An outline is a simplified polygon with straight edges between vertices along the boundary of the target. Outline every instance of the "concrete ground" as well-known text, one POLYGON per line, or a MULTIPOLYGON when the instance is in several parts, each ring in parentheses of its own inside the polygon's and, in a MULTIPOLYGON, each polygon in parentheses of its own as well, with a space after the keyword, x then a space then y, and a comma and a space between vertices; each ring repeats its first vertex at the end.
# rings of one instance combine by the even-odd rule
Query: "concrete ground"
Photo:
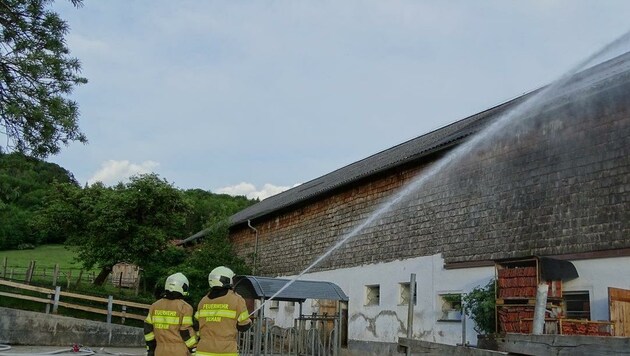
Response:
MULTIPOLYGON (((11 349, 4 351, 0 351, 1 356, 14 354, 17 356, 20 354, 36 354, 41 353, 41 354, 55 352, 53 355, 72 355, 76 356, 81 354, 79 353, 75 353, 71 351, 71 346, 66 347, 54 346, 16 346, 10 345, 11 349), (67 350, 69 352, 63 352, 63 350, 67 350), (60 351, 57 353, 54 351, 60 351)), ((132 356, 142 356, 146 355, 146 350, 144 347, 132 348, 108 347, 101 348, 100 347, 89 348, 98 355, 109 355, 132 356)))

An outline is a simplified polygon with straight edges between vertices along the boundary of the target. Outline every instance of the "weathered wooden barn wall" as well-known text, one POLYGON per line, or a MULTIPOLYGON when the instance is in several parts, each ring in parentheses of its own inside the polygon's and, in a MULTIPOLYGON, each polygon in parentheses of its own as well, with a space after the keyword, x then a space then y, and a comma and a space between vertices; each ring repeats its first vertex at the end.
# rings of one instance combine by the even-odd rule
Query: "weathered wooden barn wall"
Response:
MULTIPOLYGON (((314 270, 341 268, 442 253, 447 263, 487 260, 532 255, 557 255, 630 248, 630 85, 627 81, 558 99, 542 113, 528 111, 493 136, 484 138, 477 147, 464 149, 466 154, 421 187, 334 253, 314 270)), ((396 169, 290 210, 251 221, 258 232, 258 275, 290 275, 298 273, 352 229, 363 222, 382 203, 417 175, 429 170, 438 161, 435 156, 431 160, 396 169)), ((243 224, 232 227, 230 236, 239 255, 251 263, 255 242, 253 230, 243 224)))

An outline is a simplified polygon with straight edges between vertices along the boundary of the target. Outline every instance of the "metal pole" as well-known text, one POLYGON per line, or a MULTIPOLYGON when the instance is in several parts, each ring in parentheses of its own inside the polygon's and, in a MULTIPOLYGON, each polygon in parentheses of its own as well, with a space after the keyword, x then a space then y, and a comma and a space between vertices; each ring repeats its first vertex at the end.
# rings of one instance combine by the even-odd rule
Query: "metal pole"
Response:
MULTIPOLYGON (((263 330, 264 307, 260 307, 258 311, 257 322, 257 328, 256 332, 254 336, 254 348, 253 353, 255 356, 259 356, 261 351, 262 345, 262 334, 263 330)), ((264 298, 263 299, 262 297, 260 301, 262 305, 264 302, 264 298)))
POLYGON ((52 312, 53 314, 57 314, 57 311, 60 297, 60 293, 61 287, 56 285, 55 290, 54 300, 52 312))
MULTIPOLYGON (((413 324, 414 302, 414 298, 416 287, 416 274, 412 273, 410 276, 409 295, 408 307, 407 330, 407 339, 411 339, 413 335, 413 324)), ((411 353, 411 347, 408 346, 406 349, 406 355, 409 356, 411 353)))
POLYGON ((255 240, 253 268, 252 270, 252 274, 256 274, 257 265, 258 255, 258 230, 251 225, 251 221, 249 219, 248 221, 248 225, 255 233, 255 240))
POLYGON ((537 335, 543 334, 544 327, 545 321, 545 310, 547 302, 548 290, 548 286, 544 280, 538 286, 537 291, 536 302, 534 312, 534 318, 533 323, 532 334, 537 335))
POLYGON ((341 301, 337 301, 337 319, 335 329, 335 337, 334 356, 339 356, 340 354, 341 344, 341 340, 342 318, 342 306, 341 301))
POLYGON ((462 298, 461 306, 462 310, 461 320, 462 328, 462 346, 466 346, 467 337, 466 332, 466 306, 462 298))
POLYGON ((108 298, 107 315, 107 324, 111 324, 112 315, 113 309, 113 296, 110 295, 108 298))

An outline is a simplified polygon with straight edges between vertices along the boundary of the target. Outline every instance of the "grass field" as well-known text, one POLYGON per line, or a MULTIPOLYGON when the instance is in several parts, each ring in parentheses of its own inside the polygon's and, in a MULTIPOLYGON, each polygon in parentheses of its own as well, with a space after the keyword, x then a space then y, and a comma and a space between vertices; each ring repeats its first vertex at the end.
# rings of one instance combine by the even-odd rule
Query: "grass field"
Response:
POLYGON ((5 257, 7 257, 7 267, 28 267, 31 260, 37 261, 36 262, 37 267, 53 268, 58 263, 61 269, 80 269, 82 268, 81 264, 77 261, 75 259, 76 254, 63 245, 44 245, 34 248, 36 249, 20 250, 16 250, 0 251, 0 263, 3 263, 5 257))

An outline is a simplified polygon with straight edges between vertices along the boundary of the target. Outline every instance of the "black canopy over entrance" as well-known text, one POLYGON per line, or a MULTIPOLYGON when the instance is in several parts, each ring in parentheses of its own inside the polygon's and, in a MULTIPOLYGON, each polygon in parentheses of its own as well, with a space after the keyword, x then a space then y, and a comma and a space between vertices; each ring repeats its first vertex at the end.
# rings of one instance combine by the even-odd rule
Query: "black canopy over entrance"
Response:
MULTIPOLYGON (((300 280, 296 280, 275 297, 273 300, 303 303, 306 299, 321 299, 339 301, 348 301, 348 298, 342 290, 335 284, 331 282, 300 280)), ((234 290, 239 294, 245 298, 260 299, 269 299, 291 280, 287 279, 253 276, 236 276, 234 279, 234 290)))

